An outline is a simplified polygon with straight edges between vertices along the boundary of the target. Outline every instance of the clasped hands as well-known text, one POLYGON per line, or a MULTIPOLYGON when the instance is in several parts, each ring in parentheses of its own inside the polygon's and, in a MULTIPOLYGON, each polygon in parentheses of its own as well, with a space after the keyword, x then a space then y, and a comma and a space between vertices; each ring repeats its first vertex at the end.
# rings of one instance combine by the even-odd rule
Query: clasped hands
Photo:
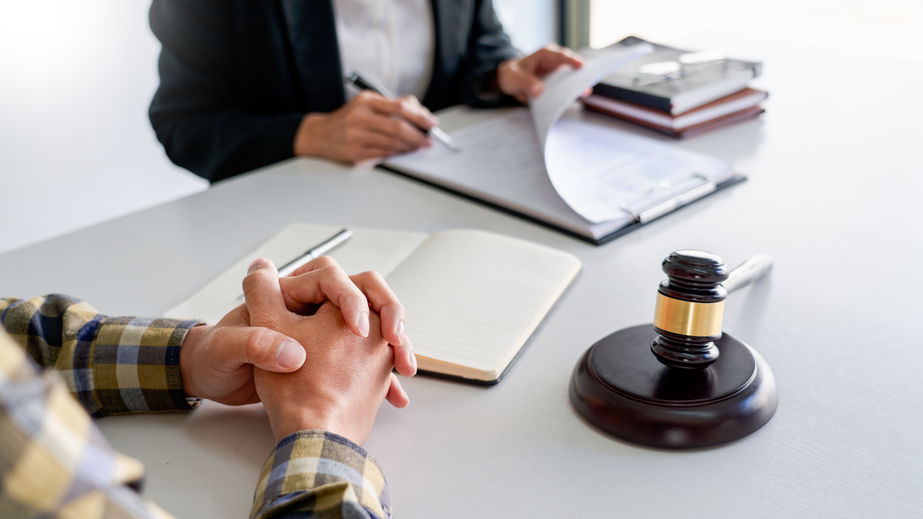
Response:
POLYGON ((180 365, 184 389, 188 395, 234 405, 263 402, 276 440, 298 431, 312 429, 333 432, 360 444, 367 438, 381 403, 386 399, 396 407, 404 407, 410 402, 393 370, 405 376, 416 374, 416 363, 411 343, 405 333, 404 308, 379 274, 371 271, 349 277, 330 257, 320 257, 304 265, 287 277, 280 278, 272 263, 262 258, 253 262, 243 282, 246 303, 230 311, 215 326, 196 326, 189 330, 181 348, 180 365))

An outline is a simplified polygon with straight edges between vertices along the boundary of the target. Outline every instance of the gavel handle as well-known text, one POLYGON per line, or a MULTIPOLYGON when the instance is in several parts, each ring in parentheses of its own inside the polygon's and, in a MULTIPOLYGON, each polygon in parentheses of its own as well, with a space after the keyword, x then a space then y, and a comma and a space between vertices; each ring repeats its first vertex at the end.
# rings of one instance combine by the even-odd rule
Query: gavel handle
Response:
POLYGON ((761 254, 752 257, 741 264, 730 272, 727 280, 724 281, 723 285, 729 293, 733 292, 764 276, 772 267, 773 263, 771 257, 761 254))

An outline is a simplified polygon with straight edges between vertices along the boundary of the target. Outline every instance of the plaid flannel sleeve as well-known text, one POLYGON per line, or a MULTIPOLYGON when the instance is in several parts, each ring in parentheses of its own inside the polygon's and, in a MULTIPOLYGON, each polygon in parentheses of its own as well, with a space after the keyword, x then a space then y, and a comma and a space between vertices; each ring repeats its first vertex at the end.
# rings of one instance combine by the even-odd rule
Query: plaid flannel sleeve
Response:
POLYGON ((30 299, 0 299, 0 320, 6 330, 38 365, 44 368, 54 368, 60 372, 77 401, 95 418, 119 413, 184 410, 193 407, 196 402, 189 399, 183 390, 179 364, 179 353, 186 331, 200 322, 130 317, 107 317, 88 304, 63 295, 54 294, 30 299))
POLYGON ((280 441, 264 465, 256 489, 251 517, 258 519, 285 517, 305 517, 328 518, 354 517, 391 518, 391 510, 388 486, 379 465, 359 446, 343 437, 325 431, 299 431, 280 441))
POLYGON ((138 461, 121 455, 110 446, 90 418, 74 400, 59 373, 41 370, 4 331, 0 328, 0 517, 76 517, 93 519, 106 517, 161 518, 169 516, 155 505, 141 499, 136 491, 143 475, 143 468, 138 461))

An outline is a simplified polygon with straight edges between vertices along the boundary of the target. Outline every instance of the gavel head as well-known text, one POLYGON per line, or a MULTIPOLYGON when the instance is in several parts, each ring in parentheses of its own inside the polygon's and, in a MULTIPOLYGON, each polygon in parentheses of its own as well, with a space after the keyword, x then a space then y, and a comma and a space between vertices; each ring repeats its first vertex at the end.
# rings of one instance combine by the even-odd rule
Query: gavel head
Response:
POLYGON ((728 291, 720 284, 728 278, 728 268, 720 257, 701 251, 682 250, 671 253, 662 263, 662 268, 669 278, 659 285, 654 321, 654 326, 658 335, 651 344, 651 350, 660 362, 671 367, 685 369, 704 369, 718 359, 720 353, 714 341, 721 337, 724 302, 728 291))

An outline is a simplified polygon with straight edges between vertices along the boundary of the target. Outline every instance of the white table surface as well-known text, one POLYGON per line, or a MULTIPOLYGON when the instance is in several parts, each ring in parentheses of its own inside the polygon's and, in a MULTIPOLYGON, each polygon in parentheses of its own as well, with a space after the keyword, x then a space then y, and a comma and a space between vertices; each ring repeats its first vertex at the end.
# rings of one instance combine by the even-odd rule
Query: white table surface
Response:
MULTIPOLYGON (((765 118, 675 144, 732 160, 750 180, 599 248, 386 172, 348 169, 321 161, 293 160, 219 185, 198 194, 0 256, 0 293, 25 297, 60 291, 87 299, 108 315, 159 315, 292 221, 430 231, 469 226, 519 236, 571 251, 582 259, 585 269, 550 314, 502 383, 487 389, 422 376, 404 382, 413 402, 405 411, 384 406, 366 448, 380 461, 389 480, 398 517, 919 517, 923 512, 923 379, 923 341, 920 334, 923 240, 918 206, 923 187, 920 70, 900 63, 855 63, 848 57, 768 46, 760 49, 772 97, 765 118), (781 399, 775 418, 753 435, 723 447, 683 452, 646 449, 611 439, 586 425, 569 406, 566 389, 576 360, 593 342, 619 328, 651 321, 662 259, 670 250, 696 248, 720 254, 732 265, 762 251, 777 262, 770 277, 729 297, 724 330, 754 346, 773 368, 781 399)), ((181 517, 243 517, 248 512, 258 471, 273 443, 260 405, 234 408, 209 403, 195 413, 105 418, 98 423, 117 448, 142 460, 149 471, 144 494, 181 517)), ((463 112, 444 118, 449 128, 472 117, 463 112)))

